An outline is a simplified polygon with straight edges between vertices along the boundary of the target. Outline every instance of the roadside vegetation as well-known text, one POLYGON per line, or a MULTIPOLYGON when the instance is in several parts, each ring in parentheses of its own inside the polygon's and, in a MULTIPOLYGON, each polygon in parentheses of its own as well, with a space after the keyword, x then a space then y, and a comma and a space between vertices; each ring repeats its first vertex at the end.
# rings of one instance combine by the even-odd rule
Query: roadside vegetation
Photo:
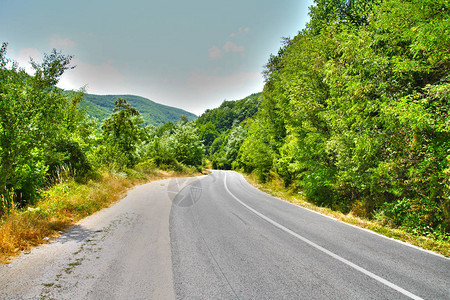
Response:
POLYGON ((50 54, 45 55, 42 64, 31 60, 35 75, 29 75, 14 62, 7 58, 7 44, 3 43, 0 52, 0 260, 5 261, 6 257, 40 243, 82 218, 106 206, 123 196, 128 187, 154 179, 202 172, 203 146, 198 136, 196 127, 184 115, 177 124, 167 123, 163 127, 145 126, 139 112, 122 98, 116 99, 113 113, 101 123, 87 114, 77 106, 83 98, 83 92, 66 92, 55 86, 63 72, 71 68, 70 57, 53 50, 50 54))
POLYGON ((129 169, 122 173, 106 172, 100 174, 84 183, 78 183, 72 177, 67 177, 61 182, 42 192, 39 200, 33 205, 23 208, 11 207, 4 211, 0 225, 0 263, 7 263, 10 258, 23 252, 27 252, 33 247, 41 244, 57 236, 81 219, 108 206, 124 197, 128 189, 136 185, 151 181, 175 177, 200 175, 195 169, 185 168, 181 171, 163 170, 150 166, 141 165, 135 169, 129 169))
POLYGON ((261 182, 256 173, 248 174, 242 174, 250 184, 264 192, 282 200, 334 218, 343 222, 367 229, 390 238, 396 239, 410 244, 428 250, 450 257, 450 244, 447 240, 431 238, 427 236, 414 234, 404 228, 389 225, 382 221, 359 216, 352 213, 344 213, 338 210, 334 210, 328 207, 316 205, 305 198, 305 196, 291 188, 287 189, 281 180, 273 178, 265 182, 261 182))
POLYGON ((232 104, 226 102, 216 110, 206 112, 196 120, 212 167, 239 170, 255 176, 259 182, 269 185, 277 182, 277 192, 283 189, 309 203, 354 219, 358 218, 389 230, 402 232, 414 239, 434 240, 447 256, 450 239, 450 46, 449 1, 400 0, 372 1, 316 0, 310 11, 310 20, 306 28, 293 38, 285 38, 277 55, 271 55, 264 71, 266 84, 262 93, 254 96, 259 100, 252 105, 258 110, 247 115, 236 108, 250 101, 245 99, 232 104))

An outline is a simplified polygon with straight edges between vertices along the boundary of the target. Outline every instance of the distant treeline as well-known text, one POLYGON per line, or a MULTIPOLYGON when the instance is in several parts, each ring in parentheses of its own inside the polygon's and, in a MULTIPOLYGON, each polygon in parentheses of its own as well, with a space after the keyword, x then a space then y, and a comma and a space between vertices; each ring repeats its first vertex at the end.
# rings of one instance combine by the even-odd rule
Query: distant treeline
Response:
POLYGON ((176 123, 182 115, 186 115, 189 121, 195 120, 197 116, 181 109, 160 104, 143 97, 132 95, 104 95, 84 94, 83 98, 78 105, 78 108, 82 109, 90 116, 97 118, 101 122, 110 117, 115 107, 114 103, 118 98, 122 98, 126 99, 128 104, 129 104, 138 110, 143 120, 145 125, 159 126, 169 122, 176 123))
POLYGON ((450 117, 450 35, 449 2, 445 0, 349 0, 316 0, 310 11, 310 21, 305 29, 292 39, 286 38, 277 55, 271 55, 264 71, 266 83, 262 94, 235 104, 225 103, 218 109, 207 112, 196 121, 213 166, 219 168, 234 168, 258 174, 261 180, 281 179, 286 186, 304 194, 306 198, 317 204, 403 227, 414 233, 448 240, 450 227, 450 117), (246 107, 247 103, 252 108, 247 113, 236 106, 246 107), (259 111, 252 117, 257 106, 259 111))

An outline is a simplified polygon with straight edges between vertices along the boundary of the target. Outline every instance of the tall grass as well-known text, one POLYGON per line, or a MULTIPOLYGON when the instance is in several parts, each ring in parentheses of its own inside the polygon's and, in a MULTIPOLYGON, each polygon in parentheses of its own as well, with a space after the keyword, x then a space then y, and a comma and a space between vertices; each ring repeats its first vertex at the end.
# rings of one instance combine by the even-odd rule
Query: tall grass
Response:
POLYGON ((86 183, 80 184, 65 176, 61 176, 59 183, 44 191, 41 199, 33 206, 21 209, 13 207, 8 209, 0 219, 0 263, 7 263, 10 258, 30 249, 34 246, 44 243, 48 240, 57 236, 64 230, 81 219, 123 198, 127 190, 131 187, 145 182, 177 176, 194 175, 194 170, 185 169, 180 172, 157 170, 145 168, 138 168, 121 173, 111 172, 105 172, 97 176, 96 180, 90 180, 86 183))

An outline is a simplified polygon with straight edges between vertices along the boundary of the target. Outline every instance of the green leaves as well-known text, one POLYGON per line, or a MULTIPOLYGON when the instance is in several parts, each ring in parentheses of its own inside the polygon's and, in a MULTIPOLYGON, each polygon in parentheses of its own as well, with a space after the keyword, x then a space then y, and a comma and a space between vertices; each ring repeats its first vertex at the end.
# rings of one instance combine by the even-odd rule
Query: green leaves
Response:
POLYGON ((250 172, 255 170, 261 180, 265 181, 272 166, 275 154, 270 144, 270 136, 266 130, 265 125, 261 120, 257 119, 250 124, 247 135, 240 148, 237 162, 237 166, 243 167, 246 172, 250 172))
POLYGON ((138 111, 129 105, 125 99, 119 97, 115 102, 114 112, 111 117, 105 120, 102 125, 103 143, 106 147, 102 148, 100 152, 104 163, 115 163, 118 168, 131 167, 137 163, 138 159, 136 151, 139 144, 144 141, 145 137, 143 129, 143 121, 138 111))
POLYGON ((115 107, 112 115, 104 121, 100 129, 96 121, 88 118, 77 107, 83 97, 83 92, 69 92, 58 89, 55 85, 64 71, 70 69, 71 56, 65 56, 55 50, 45 55, 42 63, 31 61, 36 74, 30 75, 6 58, 6 43, 0 49, 0 199, 7 206, 32 204, 39 196, 39 192, 45 187, 67 179, 84 180, 96 169, 106 168, 124 171, 143 161, 150 165, 157 160, 161 163, 168 163, 179 169, 185 165, 200 166, 203 161, 203 146, 198 136, 196 127, 185 118, 176 125, 168 124, 156 130, 151 141, 150 129, 143 126, 143 121, 137 109, 128 104, 126 100, 120 98, 115 101, 115 107))
POLYGON ((22 205, 33 202, 36 198, 39 190, 47 181, 48 169, 50 153, 54 153, 55 157, 59 156, 53 148, 56 142, 62 138, 71 140, 82 119, 73 102, 77 97, 73 95, 69 95, 58 89, 54 85, 65 70, 69 69, 71 57, 62 55, 54 50, 51 54, 45 55, 43 63, 32 62, 36 73, 33 77, 26 73, 15 64, 10 64, 10 60, 6 58, 6 44, 3 44, 0 51, 0 195, 8 199, 9 203, 15 202, 22 205))
POLYGON ((177 169, 181 168, 182 165, 198 167, 202 165, 204 157, 204 147, 202 142, 199 137, 197 127, 191 122, 179 122, 175 125, 169 123, 159 128, 151 129, 150 137, 148 143, 142 147, 144 152, 143 157, 147 157, 155 161, 156 164, 162 167, 169 167, 177 169), (160 130, 164 128, 167 130, 160 130))
POLYGON ((31 64, 35 72, 33 79, 33 83, 35 86, 35 88, 43 90, 46 89, 55 89, 55 86, 58 82, 60 77, 66 70, 75 68, 70 66, 70 62, 73 56, 67 56, 59 52, 54 48, 50 54, 44 54, 43 62, 40 64, 31 59, 31 64))
POLYGON ((274 170, 288 184, 298 189, 312 201, 348 212, 355 207, 355 212, 369 217, 375 213, 389 219, 398 226, 404 226, 415 233, 428 234, 432 231, 446 232, 450 231, 448 177, 450 145, 449 106, 449 4, 446 0, 431 1, 411 0, 363 1, 317 0, 311 10, 311 20, 307 28, 282 48, 277 56, 271 56, 265 72, 266 80, 260 112, 250 127, 248 135, 241 147, 238 162, 248 171, 256 170, 266 177, 274 170))

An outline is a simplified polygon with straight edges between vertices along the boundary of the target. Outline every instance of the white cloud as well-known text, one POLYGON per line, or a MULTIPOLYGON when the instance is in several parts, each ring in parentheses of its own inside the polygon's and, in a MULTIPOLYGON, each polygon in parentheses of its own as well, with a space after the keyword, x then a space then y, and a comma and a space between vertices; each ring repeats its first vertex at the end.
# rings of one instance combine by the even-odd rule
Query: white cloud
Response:
POLYGON ((52 48, 63 49, 71 49, 75 46, 75 42, 74 42, 68 38, 62 38, 58 35, 56 35, 51 38, 51 42, 50 44, 52 48))
POLYGON ((240 46, 230 41, 227 41, 223 47, 224 48, 222 48, 224 52, 244 52, 245 49, 244 46, 240 46))
MULTIPOLYGON (((245 51, 245 47, 241 45, 239 45, 231 41, 226 41, 224 45, 219 49, 216 45, 212 46, 209 50, 209 58, 213 60, 219 59, 223 56, 223 52, 227 52, 242 53, 242 55, 245 51)), ((240 27, 237 32, 234 32, 229 35, 230 38, 233 38, 239 35, 247 34, 250 30, 249 26, 244 28, 240 27)))
POLYGON ((212 46, 209 50, 209 55, 210 59, 214 59, 213 60, 220 58, 222 56, 222 52, 221 51, 218 47, 214 45, 215 46, 212 46))
POLYGON ((245 27, 245 28, 240 27, 237 32, 234 32, 229 35, 232 38, 236 37, 236 36, 245 34, 249 33, 250 29, 249 27, 245 27))
POLYGON ((228 41, 223 45, 222 49, 219 49, 216 45, 212 46, 209 50, 209 58, 213 60, 219 59, 223 56, 223 52, 228 52, 241 53, 243 54, 245 50, 245 46, 238 45, 230 41, 228 41))
POLYGON ((11 53, 11 58, 17 62, 20 68, 24 68, 27 73, 30 74, 34 74, 34 71, 30 63, 30 58, 33 58, 34 61, 39 62, 42 60, 43 56, 39 50, 35 48, 21 48, 19 51, 18 55, 14 55, 14 52, 11 53))
POLYGON ((121 91, 118 89, 124 81, 124 76, 120 73, 118 69, 113 66, 111 62, 105 63, 98 65, 92 65, 76 59, 73 59, 71 64, 76 66, 76 68, 72 70, 66 70, 57 86, 65 89, 72 90, 76 90, 84 86, 87 86, 87 92, 92 93, 105 94, 109 94, 121 91))

